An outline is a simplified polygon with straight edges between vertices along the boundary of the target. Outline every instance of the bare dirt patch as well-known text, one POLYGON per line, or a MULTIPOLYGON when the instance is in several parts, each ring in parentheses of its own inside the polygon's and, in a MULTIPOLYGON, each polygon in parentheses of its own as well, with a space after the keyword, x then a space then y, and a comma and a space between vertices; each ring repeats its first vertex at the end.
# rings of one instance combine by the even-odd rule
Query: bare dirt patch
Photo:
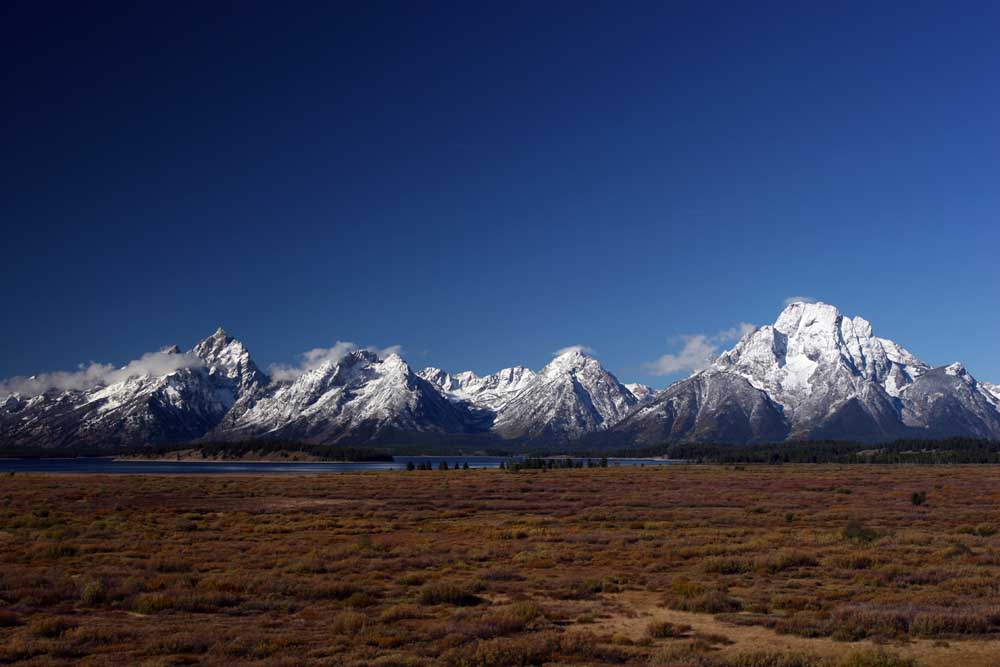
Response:
POLYGON ((656 621, 665 621, 680 626, 690 626, 692 633, 723 636, 733 643, 717 647, 721 655, 763 651, 813 654, 826 657, 839 657, 858 649, 873 649, 885 647, 902 656, 917 659, 920 665, 927 667, 995 667, 1000 664, 1000 640, 964 640, 944 642, 948 645, 936 645, 933 640, 919 639, 884 644, 866 640, 854 642, 839 642, 826 637, 803 637, 778 633, 762 626, 738 625, 720 620, 711 615, 672 610, 662 606, 659 594, 642 591, 630 591, 608 596, 620 609, 600 621, 599 626, 605 631, 637 641, 645 637, 650 624, 656 621))

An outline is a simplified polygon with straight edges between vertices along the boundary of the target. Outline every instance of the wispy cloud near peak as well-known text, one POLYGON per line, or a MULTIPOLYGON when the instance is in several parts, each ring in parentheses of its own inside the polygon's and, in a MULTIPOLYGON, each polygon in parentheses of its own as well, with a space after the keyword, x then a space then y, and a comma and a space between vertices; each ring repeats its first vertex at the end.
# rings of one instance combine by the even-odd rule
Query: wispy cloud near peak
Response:
POLYGON ((317 368, 328 362, 336 363, 352 352, 363 349, 375 353, 382 359, 393 354, 399 354, 403 351, 401 345, 394 345, 383 348, 371 346, 363 348, 353 342, 343 341, 336 341, 333 346, 326 348, 315 348, 300 354, 300 363, 296 365, 276 364, 271 366, 269 370, 272 378, 276 380, 294 380, 304 373, 317 368))
POLYGON ((654 360, 643 364, 642 370, 651 375, 660 376, 680 372, 689 372, 701 370, 708 367, 718 355, 720 345, 740 339, 746 334, 756 329, 755 325, 745 322, 741 322, 735 326, 721 331, 714 335, 696 334, 679 336, 684 345, 679 352, 665 354, 654 360))

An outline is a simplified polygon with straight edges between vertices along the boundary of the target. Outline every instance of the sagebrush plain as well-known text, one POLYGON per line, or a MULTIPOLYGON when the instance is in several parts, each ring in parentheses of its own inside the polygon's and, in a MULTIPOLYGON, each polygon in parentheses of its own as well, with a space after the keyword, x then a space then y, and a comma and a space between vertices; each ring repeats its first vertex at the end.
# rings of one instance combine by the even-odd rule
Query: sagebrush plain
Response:
POLYGON ((996 466, 674 466, 644 468, 410 471, 304 476, 192 476, 10 475, 0 479, 0 662, 13 664, 152 665, 213 664, 340 665, 627 665, 719 667, 990 666, 1000 660, 1000 472, 996 466))

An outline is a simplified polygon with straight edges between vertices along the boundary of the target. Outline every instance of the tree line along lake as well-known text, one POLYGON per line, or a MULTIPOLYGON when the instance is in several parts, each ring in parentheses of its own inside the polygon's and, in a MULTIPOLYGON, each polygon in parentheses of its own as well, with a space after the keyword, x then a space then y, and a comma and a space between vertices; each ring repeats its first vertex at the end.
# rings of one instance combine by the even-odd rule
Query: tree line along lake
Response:
MULTIPOLYGON (((406 471, 412 467, 416 473, 422 468, 438 471, 447 463, 447 470, 464 469, 495 469, 527 460, 521 457, 477 456, 397 456, 391 461, 335 462, 215 461, 125 460, 107 457, 49 458, 22 458, 0 459, 0 473, 128 474, 302 474, 389 471, 406 471)), ((648 466, 684 463, 684 461, 653 458, 640 459, 624 458, 608 458, 608 466, 648 466)), ((572 458, 574 462, 586 467, 588 461, 597 466, 600 459, 572 458)), ((557 463, 564 463, 566 457, 550 459, 557 463)))

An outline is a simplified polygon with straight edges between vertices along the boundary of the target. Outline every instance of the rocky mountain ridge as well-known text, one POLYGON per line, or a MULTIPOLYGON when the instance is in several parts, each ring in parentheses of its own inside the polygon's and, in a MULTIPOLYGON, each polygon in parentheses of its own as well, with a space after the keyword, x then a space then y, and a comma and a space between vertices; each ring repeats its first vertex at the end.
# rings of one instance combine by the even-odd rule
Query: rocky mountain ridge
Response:
POLYGON ((172 346, 107 375, 107 380, 89 388, 51 389, 35 395, 16 393, 0 398, 0 442, 7 446, 60 447, 87 446, 113 450, 154 444, 222 440, 282 439, 324 444, 483 443, 622 445, 698 441, 746 443, 817 439, 880 441, 901 437, 963 436, 1000 439, 1000 387, 976 380, 961 363, 934 369, 891 340, 875 336, 868 320, 847 317, 826 303, 790 303, 773 324, 752 329, 705 368, 659 392, 645 385, 623 384, 581 348, 567 348, 538 372, 518 365, 482 377, 470 371, 453 374, 431 366, 415 373, 398 354, 379 355, 358 349, 288 379, 274 380, 257 367, 244 344, 220 329, 185 353, 172 346))

